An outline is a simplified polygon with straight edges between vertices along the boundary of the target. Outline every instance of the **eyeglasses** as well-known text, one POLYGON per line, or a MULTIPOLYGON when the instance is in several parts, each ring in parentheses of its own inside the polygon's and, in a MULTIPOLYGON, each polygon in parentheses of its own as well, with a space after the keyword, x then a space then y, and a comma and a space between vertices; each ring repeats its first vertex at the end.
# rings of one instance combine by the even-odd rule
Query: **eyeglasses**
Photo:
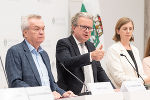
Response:
POLYGON ((83 25, 76 25, 79 26, 82 30, 86 31, 88 28, 88 31, 92 32, 94 29, 91 27, 83 25))

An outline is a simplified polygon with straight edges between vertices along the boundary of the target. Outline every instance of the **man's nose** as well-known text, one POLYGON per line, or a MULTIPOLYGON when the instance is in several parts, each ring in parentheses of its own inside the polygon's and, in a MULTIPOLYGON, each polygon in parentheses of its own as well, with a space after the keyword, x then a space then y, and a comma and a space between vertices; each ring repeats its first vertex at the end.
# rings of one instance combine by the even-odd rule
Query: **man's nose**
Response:
POLYGON ((40 34, 44 34, 44 30, 41 29, 40 32, 40 34))

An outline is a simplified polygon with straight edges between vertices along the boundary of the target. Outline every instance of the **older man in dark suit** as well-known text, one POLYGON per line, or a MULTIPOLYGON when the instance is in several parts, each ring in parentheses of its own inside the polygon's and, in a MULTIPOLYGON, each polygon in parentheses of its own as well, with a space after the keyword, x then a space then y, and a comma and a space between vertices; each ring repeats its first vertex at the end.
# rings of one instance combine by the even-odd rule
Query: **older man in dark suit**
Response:
POLYGON ((44 86, 49 86, 51 89, 55 98, 56 99, 57 99, 63 96, 63 97, 67 97, 75 95, 70 91, 65 92, 65 91, 58 87, 54 80, 51 70, 50 65, 50 60, 47 53, 41 48, 40 44, 44 41, 45 37, 44 31, 45 27, 43 20, 42 21, 41 16, 37 15, 28 15, 30 16, 23 17, 22 20, 22 24, 21 29, 22 27, 23 36, 25 39, 24 41, 16 45, 11 47, 8 51, 6 57, 6 66, 5 64, 6 71, 8 78, 9 83, 9 87, 25 87, 44 86))
POLYGON ((84 89, 83 88, 83 84, 80 82, 63 68, 60 63, 63 63, 67 69, 77 76, 79 79, 85 83, 100 82, 105 82, 110 81, 102 67, 99 61, 103 58, 104 52, 102 49, 102 45, 99 49, 96 49, 96 51, 94 45, 90 42, 87 40, 89 39, 91 35, 91 31, 93 31, 93 16, 89 15, 88 13, 80 12, 81 13, 77 13, 72 19, 72 35, 67 38, 61 39, 57 42, 56 51, 57 68, 58 76, 58 85, 65 90, 70 90, 77 94, 81 93, 84 89))

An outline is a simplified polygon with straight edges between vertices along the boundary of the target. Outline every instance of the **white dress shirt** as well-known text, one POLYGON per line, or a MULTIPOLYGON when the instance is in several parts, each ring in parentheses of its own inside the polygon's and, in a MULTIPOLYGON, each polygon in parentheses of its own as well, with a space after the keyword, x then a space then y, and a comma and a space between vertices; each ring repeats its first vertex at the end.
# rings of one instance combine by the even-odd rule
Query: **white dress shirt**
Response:
POLYGON ((38 51, 30 44, 28 44, 30 43, 26 41, 28 47, 30 51, 33 58, 35 64, 39 73, 42 85, 43 86, 50 86, 49 78, 48 73, 46 66, 43 61, 42 56, 41 58, 40 52, 44 51, 43 50, 40 46, 38 50, 38 51))
MULTIPOLYGON (((82 68, 84 73, 85 81, 84 80, 85 85, 87 83, 94 83, 93 73, 92 66, 90 65, 85 65, 87 66, 83 66, 83 68, 82 68)), ((86 54, 84 53, 88 53, 88 50, 85 44, 86 43, 81 43, 73 36, 76 42, 79 49, 81 55, 86 54)), ((83 87, 81 92, 84 92, 84 88, 83 87)), ((91 59, 91 54, 90 56, 90 61, 91 59)))

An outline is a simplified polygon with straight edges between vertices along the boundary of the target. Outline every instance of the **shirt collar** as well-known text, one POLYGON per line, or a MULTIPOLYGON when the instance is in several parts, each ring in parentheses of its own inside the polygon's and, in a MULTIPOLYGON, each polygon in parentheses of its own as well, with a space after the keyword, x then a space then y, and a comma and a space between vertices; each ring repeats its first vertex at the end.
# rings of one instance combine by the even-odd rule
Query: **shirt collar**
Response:
POLYGON ((77 40, 75 36, 73 34, 73 39, 74 37, 75 41, 77 44, 78 45, 82 44, 85 45, 85 43, 81 43, 77 40))
POLYGON ((25 41, 31 53, 33 50, 38 52, 42 52, 44 50, 40 47, 42 46, 40 46, 37 51, 25 38, 25 41))

